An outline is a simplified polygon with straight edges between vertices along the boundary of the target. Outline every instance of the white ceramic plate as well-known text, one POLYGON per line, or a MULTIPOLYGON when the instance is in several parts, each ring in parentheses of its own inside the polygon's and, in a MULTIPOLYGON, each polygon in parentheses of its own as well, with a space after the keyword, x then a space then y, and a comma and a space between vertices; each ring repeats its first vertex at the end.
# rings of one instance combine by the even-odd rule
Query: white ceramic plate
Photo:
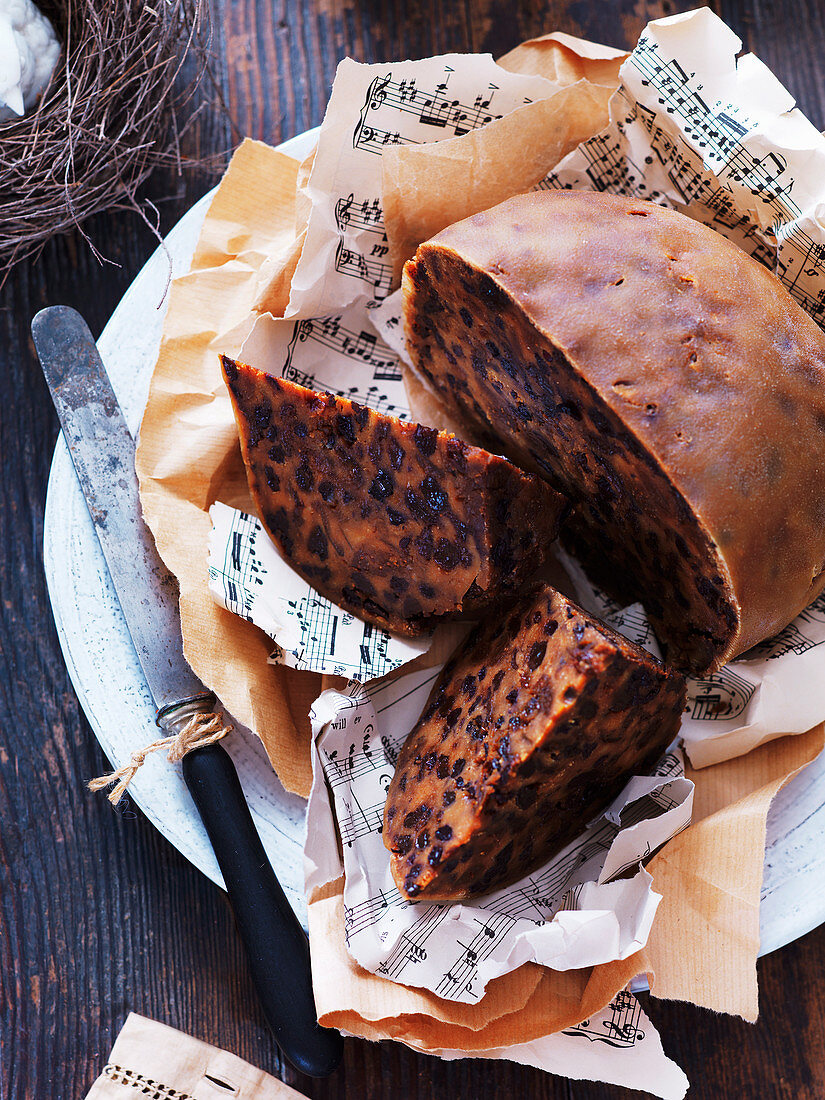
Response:
MULTIPOLYGON (((49 483, 45 514, 44 565, 58 633, 72 683, 92 727, 109 760, 120 765, 133 750, 156 739, 155 712, 62 436, 57 442, 49 483)), ((767 953, 799 937, 825 920, 825 761, 822 757, 795 779, 778 797, 770 812, 761 913, 761 953, 767 953)), ((168 274, 168 256, 158 248, 125 294, 97 343, 132 431, 137 431, 158 351, 166 305, 163 300, 168 274)), ((285 792, 274 775, 258 738, 241 728, 227 740, 265 848, 286 893, 305 925, 306 913, 302 887, 303 800, 285 792)), ((131 785, 129 794, 164 836, 215 883, 224 885, 212 850, 178 768, 172 768, 160 754, 152 754, 131 785)), ((194 205, 165 239, 175 277, 187 271, 211 194, 194 205)), ((303 159, 318 136, 314 129, 281 145, 282 152, 303 159)))

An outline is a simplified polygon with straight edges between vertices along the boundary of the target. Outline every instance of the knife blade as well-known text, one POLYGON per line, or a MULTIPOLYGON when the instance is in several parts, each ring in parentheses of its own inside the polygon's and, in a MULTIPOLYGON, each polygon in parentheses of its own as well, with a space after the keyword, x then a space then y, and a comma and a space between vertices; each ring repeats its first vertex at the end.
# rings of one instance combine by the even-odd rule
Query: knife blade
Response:
MULTIPOLYGON (((80 314, 68 307, 56 306, 38 312, 31 324, 33 339, 79 481, 146 681, 158 709, 157 723, 167 730, 175 730, 195 712, 213 710, 217 701, 190 668, 183 655, 177 582, 162 562, 142 516, 135 465, 135 446, 90 331, 80 314)), ((279 884, 264 851, 229 754, 220 744, 196 748, 183 758, 183 775, 213 845, 264 1012, 285 1057, 299 1070, 311 1076, 328 1076, 339 1064, 344 1045, 338 1032, 319 1027, 312 989, 308 941, 279 884)))

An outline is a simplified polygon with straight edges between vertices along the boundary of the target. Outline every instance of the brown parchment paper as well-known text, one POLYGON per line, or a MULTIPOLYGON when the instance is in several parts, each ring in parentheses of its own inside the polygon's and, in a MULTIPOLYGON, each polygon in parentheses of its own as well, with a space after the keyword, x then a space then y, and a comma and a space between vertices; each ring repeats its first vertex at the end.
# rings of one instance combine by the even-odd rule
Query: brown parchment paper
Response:
MULTIPOLYGON (((305 795, 310 784, 307 711, 323 685, 316 676, 266 664, 270 641, 251 625, 214 605, 207 588, 208 507, 217 499, 240 507, 249 506, 231 409, 219 375, 217 353, 237 354, 263 291, 276 312, 285 306, 289 267, 299 256, 305 213, 297 199, 298 163, 258 143, 247 141, 237 151, 208 214, 190 273, 173 284, 163 341, 142 426, 137 461, 144 512, 165 561, 180 580, 184 651, 193 668, 237 717, 261 736, 273 765, 287 788, 305 795)), ((658 994, 691 1000, 751 1019, 755 1014, 756 919, 764 853, 765 821, 771 798, 784 782, 815 755, 822 742, 822 731, 786 739, 742 759, 693 773, 702 820, 672 842, 653 863, 654 885, 665 894, 649 955, 580 972, 556 974, 528 966, 498 981, 478 1006, 454 1005, 361 971, 344 948, 340 888, 311 900, 309 911, 316 997, 322 1021, 368 1038, 397 1037, 421 1049, 457 1048, 479 1050, 510 1045, 580 1020, 605 1004, 636 972, 656 969, 658 994)), ((518 63, 559 54, 558 42, 551 48, 533 43, 518 63)))
POLYGON ((628 53, 608 46, 591 42, 563 32, 552 32, 545 35, 526 41, 498 59, 498 64, 509 71, 526 75, 539 75, 562 86, 573 84, 580 80, 615 88, 619 82, 619 69, 623 61, 628 57, 628 53))
POLYGON ((295 239, 282 250, 276 250, 266 257, 259 270, 257 281, 257 292, 253 307, 256 313, 269 313, 277 317, 282 316, 289 300, 290 285, 304 246, 311 207, 311 202, 305 191, 314 160, 316 148, 297 167, 294 217, 295 221, 295 239))
POLYGON ((224 1100, 229 1095, 235 1100, 302 1100, 302 1095, 284 1083, 227 1051, 217 1048, 170 1027, 134 1013, 129 1013, 106 1063, 85 1100, 134 1100, 135 1096, 177 1097, 181 1100, 224 1100))
POLYGON ((497 64, 515 73, 542 76, 559 87, 552 97, 532 103, 466 135, 429 144, 389 148, 382 154, 384 214, 395 278, 398 282, 404 262, 412 256, 418 244, 451 224, 533 187, 572 149, 607 123, 609 98, 617 86, 619 67, 628 54, 556 32, 524 43, 500 59, 497 64))
POLYGON ((614 89, 580 81, 544 99, 525 106, 466 135, 429 144, 388 148, 382 156, 384 213, 396 282, 400 280, 402 265, 412 256, 419 243, 459 220, 533 187, 565 156, 593 133, 593 119, 608 120, 607 103, 614 89))
POLYGON ((756 959, 759 949, 759 911, 767 812, 776 793, 805 765, 822 752, 825 728, 822 724, 807 733, 784 738, 762 746, 745 755, 698 771, 686 766, 686 776, 696 784, 691 828, 670 841, 649 865, 655 887, 663 896, 646 949, 657 978, 654 990, 656 996, 687 1001, 754 1021, 758 1014, 756 959))

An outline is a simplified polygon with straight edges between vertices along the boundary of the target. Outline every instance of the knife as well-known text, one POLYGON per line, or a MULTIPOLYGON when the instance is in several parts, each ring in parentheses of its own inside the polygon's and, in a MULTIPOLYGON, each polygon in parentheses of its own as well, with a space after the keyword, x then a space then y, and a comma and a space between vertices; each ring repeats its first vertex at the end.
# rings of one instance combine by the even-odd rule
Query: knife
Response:
MULTIPOLYGON (((70 307, 56 306, 38 312, 31 324, 33 339, 81 487, 146 681, 156 704, 158 726, 175 734, 197 713, 212 714, 218 701, 188 667, 183 655, 177 581, 163 565, 141 511, 135 467, 135 446, 92 336, 82 317, 70 307)), ((308 940, 283 891, 266 856, 229 753, 218 743, 194 749, 182 758, 183 775, 215 851, 256 988, 270 1027, 286 1059, 299 1071, 318 1078, 331 1074, 340 1062, 344 1046, 339 1032, 318 1025, 312 988, 308 940)))

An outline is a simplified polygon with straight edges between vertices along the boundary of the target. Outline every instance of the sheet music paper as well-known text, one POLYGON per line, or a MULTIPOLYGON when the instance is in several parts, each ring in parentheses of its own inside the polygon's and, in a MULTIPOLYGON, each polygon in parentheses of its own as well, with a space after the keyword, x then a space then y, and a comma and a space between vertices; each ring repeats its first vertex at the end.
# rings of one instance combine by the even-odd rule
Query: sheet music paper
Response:
MULTIPOLYGON (((599 1013, 573 1027, 528 1043, 482 1052, 474 1052, 474 1057, 505 1058, 577 1080, 603 1081, 648 1092, 665 1100, 682 1100, 689 1087, 688 1079, 681 1069, 664 1054, 658 1033, 631 992, 623 990, 599 1013)), ((429 1052, 448 1060, 467 1056, 465 1052, 442 1050, 429 1052)))
POLYGON ((397 356, 376 333, 369 322, 366 308, 355 306, 343 312, 331 313, 325 317, 285 321, 266 314, 257 319, 241 350, 240 359, 260 369, 298 384, 338 395, 378 411, 409 420, 409 411, 397 356))
POLYGON ((473 903, 452 904, 405 901, 394 884, 382 835, 383 808, 399 750, 421 713, 440 669, 433 668, 365 685, 353 684, 343 691, 327 690, 316 700, 310 716, 315 740, 306 847, 307 893, 340 875, 339 856, 330 841, 335 816, 343 850, 345 933, 348 949, 363 968, 403 984, 424 987, 446 999, 475 1004, 491 979, 533 961, 561 970, 628 957, 645 945, 659 899, 649 875, 638 864, 690 822, 694 785, 684 778, 679 751, 666 753, 651 777, 634 777, 613 804, 551 862, 513 885, 473 903))
POLYGON ((430 648, 432 635, 404 639, 358 619, 319 594, 284 562, 257 518, 217 502, 209 511, 213 524, 208 564, 210 592, 218 603, 263 629, 277 643, 269 660, 293 668, 340 675, 359 682, 380 677, 415 658, 430 648))

